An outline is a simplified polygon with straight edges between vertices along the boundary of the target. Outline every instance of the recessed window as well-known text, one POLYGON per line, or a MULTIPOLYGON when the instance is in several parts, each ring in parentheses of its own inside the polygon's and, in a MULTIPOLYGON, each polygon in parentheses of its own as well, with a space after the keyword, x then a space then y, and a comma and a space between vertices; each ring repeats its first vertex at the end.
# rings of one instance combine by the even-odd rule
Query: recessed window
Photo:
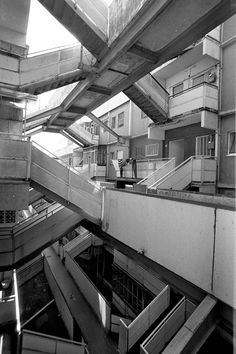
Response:
POLYGON ((227 138, 227 148, 228 146, 227 153, 229 155, 236 155, 236 145, 235 141, 236 131, 230 131, 229 133, 228 131, 227 138))
POLYGON ((123 125, 124 127, 124 112, 122 112, 118 114, 118 128, 122 127, 123 125))
POLYGON ((173 95, 176 95, 182 92, 183 90, 183 83, 181 83, 173 87, 173 95))
POLYGON ((145 155, 148 156, 153 156, 158 155, 159 151, 159 144, 157 143, 155 144, 150 144, 145 146, 145 155))
POLYGON ((111 119, 111 128, 114 129, 116 128, 116 116, 112 116, 111 119))

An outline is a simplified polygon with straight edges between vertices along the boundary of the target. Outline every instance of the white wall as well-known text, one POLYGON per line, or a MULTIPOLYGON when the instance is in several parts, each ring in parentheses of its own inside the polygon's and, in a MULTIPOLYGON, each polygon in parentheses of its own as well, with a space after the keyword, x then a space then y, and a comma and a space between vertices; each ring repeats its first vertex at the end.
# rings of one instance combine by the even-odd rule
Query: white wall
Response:
POLYGON ((136 250, 143 249, 146 256, 206 291, 214 294, 223 301, 233 306, 233 289, 235 281, 235 260, 232 248, 235 247, 234 234, 235 212, 223 210, 225 216, 220 219, 215 219, 215 208, 212 207, 151 196, 113 190, 107 190, 106 199, 105 219, 108 223, 106 231, 112 236, 136 250), (228 240, 223 249, 224 253, 221 252, 221 239, 226 231, 228 240), (215 239, 215 221, 217 225, 215 261, 213 257, 215 239), (214 282, 211 281, 214 268, 214 262, 217 270, 214 274, 214 282), (227 273, 227 281, 223 275, 227 273), (224 255, 228 254, 226 261, 224 255))

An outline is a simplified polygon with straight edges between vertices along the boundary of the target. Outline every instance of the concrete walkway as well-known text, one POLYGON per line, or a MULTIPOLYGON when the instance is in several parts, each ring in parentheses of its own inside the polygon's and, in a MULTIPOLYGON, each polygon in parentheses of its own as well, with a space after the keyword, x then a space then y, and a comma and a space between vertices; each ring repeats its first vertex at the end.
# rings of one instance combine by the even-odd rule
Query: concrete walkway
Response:
POLYGON ((104 329, 99 322, 91 308, 83 296, 78 287, 77 287, 57 255, 52 248, 49 248, 44 251, 45 260, 48 264, 53 275, 65 299, 69 309, 81 330, 83 338, 84 338, 88 345, 89 354, 107 354, 105 353, 113 354, 118 353, 117 347, 107 335, 104 329))

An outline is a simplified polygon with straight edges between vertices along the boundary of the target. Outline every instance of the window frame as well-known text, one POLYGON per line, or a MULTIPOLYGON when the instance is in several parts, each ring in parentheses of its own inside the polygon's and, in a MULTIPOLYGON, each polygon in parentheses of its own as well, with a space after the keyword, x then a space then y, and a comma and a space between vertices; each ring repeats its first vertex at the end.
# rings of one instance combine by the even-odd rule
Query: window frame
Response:
POLYGON ((227 156, 236 156, 236 152, 236 148, 234 149, 235 151, 231 152, 230 151, 230 145, 234 144, 235 148, 236 146, 235 142, 236 134, 236 130, 230 130, 232 131, 228 131, 227 134, 227 156), (234 135, 234 142, 231 142, 230 137, 233 133, 234 135))
POLYGON ((160 148, 159 143, 152 143, 154 144, 149 144, 145 145, 145 157, 154 156, 158 156, 159 154, 159 152, 160 148), (155 146, 157 151, 156 153, 150 153, 149 154, 148 149, 152 149, 150 148, 155 146))
POLYGON ((119 113, 118 112, 117 127, 118 128, 120 128, 124 126, 125 116, 125 112, 123 111, 119 113), (122 119, 122 124, 120 124, 120 120, 122 119))
POLYGON ((181 82, 177 84, 172 87, 172 96, 175 96, 182 93, 184 90, 184 82, 181 82), (178 87, 180 87, 181 85, 182 89, 180 91, 176 92, 173 91, 178 87))
POLYGON ((116 127, 116 116, 115 115, 111 117, 111 129, 115 129, 116 127))

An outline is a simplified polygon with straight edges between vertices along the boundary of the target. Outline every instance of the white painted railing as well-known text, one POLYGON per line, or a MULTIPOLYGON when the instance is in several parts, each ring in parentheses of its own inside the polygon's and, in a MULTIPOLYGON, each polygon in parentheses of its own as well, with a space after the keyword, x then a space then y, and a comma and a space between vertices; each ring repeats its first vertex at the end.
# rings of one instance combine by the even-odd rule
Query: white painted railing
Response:
POLYGON ((118 346, 120 354, 124 354, 128 352, 142 336, 167 308, 169 306, 169 302, 170 290, 168 284, 137 317, 128 325, 122 320, 121 321, 119 337, 119 344, 118 346))
POLYGON ((151 189, 168 189, 181 190, 188 186, 192 182, 201 183, 215 183, 216 179, 216 159, 202 156, 201 157, 195 156, 191 156, 186 160, 178 166, 172 170, 164 176, 148 187, 151 189))
POLYGON ((171 158, 171 159, 160 161, 159 165, 158 165, 156 170, 152 173, 137 183, 138 184, 143 184, 147 186, 147 188, 148 188, 158 181, 169 172, 175 168, 175 158, 171 158))
POLYGON ((140 354, 158 354, 162 352, 166 345, 177 332, 181 327, 194 310, 197 307, 184 298, 182 298, 176 305, 165 317, 158 325, 154 330, 145 340, 140 346, 140 354))
POLYGON ((78 236, 74 239, 68 243, 64 246, 64 251, 68 253, 71 257, 75 257, 86 249, 92 245, 92 237, 90 232, 82 237, 78 236))
POLYGON ((69 340, 62 338, 31 331, 27 330, 23 330, 22 333, 21 354, 32 353, 32 352, 36 353, 55 354, 67 353, 74 354, 84 354, 88 353, 85 343, 76 342, 71 340, 69 340))

